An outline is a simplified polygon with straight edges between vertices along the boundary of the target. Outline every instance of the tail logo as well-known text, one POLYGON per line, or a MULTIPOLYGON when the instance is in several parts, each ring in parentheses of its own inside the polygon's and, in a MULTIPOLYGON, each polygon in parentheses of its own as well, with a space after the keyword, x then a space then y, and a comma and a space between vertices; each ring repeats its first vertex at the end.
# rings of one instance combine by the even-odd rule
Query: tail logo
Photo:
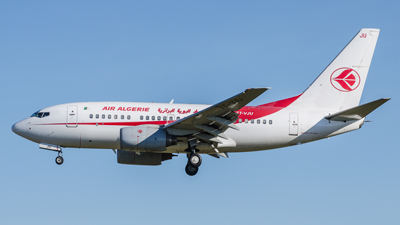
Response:
POLYGON ((350 68, 346 68, 344 67, 338 69, 333 72, 330 79, 331 79, 331 83, 334 88, 340 91, 345 92, 350 92, 354 90, 359 86, 360 82, 360 77, 358 73, 354 70, 350 68))

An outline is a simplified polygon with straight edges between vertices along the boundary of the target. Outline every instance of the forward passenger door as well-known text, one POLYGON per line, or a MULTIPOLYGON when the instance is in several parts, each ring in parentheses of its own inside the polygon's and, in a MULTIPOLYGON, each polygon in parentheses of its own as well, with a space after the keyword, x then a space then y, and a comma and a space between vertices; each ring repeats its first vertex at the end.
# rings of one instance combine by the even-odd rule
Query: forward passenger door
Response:
POLYGON ((67 120, 66 125, 67 127, 71 127, 73 128, 78 126, 77 120, 78 114, 78 106, 68 106, 67 109, 67 120))

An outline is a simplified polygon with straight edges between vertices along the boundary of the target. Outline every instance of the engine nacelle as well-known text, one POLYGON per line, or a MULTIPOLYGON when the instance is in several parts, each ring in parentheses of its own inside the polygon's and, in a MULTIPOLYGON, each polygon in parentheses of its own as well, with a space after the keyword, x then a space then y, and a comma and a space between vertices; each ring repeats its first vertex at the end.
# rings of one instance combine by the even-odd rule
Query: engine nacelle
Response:
POLYGON ((139 155, 137 153, 130 151, 117 150, 117 159, 118 163, 122 164, 141 165, 160 165, 162 161, 172 159, 173 155, 172 153, 152 153, 144 152, 139 155))
POLYGON ((166 131, 162 129, 158 126, 152 125, 142 125, 140 126, 121 128, 120 133, 120 149, 127 151, 148 151, 146 150, 155 151, 160 151, 165 150, 167 146, 177 145, 177 137, 169 135, 166 131))

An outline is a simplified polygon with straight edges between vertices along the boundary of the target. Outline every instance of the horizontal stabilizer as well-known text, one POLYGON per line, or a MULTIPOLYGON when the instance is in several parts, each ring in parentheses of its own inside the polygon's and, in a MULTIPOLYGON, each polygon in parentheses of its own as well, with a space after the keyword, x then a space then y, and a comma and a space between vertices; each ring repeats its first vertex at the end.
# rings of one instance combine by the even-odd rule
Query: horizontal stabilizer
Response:
POLYGON ((337 113, 335 113, 325 117, 326 119, 334 121, 345 121, 358 120, 363 118, 389 100, 391 99, 389 98, 381 98, 383 99, 376 100, 372 102, 357 106, 337 113))

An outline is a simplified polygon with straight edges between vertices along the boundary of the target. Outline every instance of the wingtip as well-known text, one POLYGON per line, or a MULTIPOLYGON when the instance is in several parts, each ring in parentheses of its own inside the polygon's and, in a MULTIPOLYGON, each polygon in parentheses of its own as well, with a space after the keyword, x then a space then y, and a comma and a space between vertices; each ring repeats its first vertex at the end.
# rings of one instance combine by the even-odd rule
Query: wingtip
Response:
POLYGON ((257 88, 250 88, 246 89, 246 91, 251 90, 268 90, 272 88, 270 87, 261 87, 257 88))

